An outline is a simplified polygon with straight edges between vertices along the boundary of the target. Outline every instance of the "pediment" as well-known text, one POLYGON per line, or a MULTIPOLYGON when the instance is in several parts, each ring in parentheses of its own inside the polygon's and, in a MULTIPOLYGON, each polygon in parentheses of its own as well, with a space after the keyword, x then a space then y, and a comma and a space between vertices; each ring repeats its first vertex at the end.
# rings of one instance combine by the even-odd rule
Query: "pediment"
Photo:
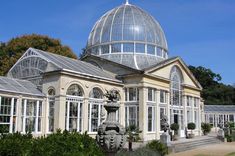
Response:
POLYGON ((173 59, 169 59, 169 61, 166 61, 163 63, 158 64, 145 71, 147 74, 155 76, 164 78, 165 79, 169 79, 170 81, 170 76, 172 68, 175 66, 177 66, 180 70, 182 74, 183 80, 183 85, 185 86, 194 87, 192 88, 202 89, 201 85, 200 84, 196 79, 189 69, 188 68, 186 64, 185 64, 181 58, 177 57, 173 59))

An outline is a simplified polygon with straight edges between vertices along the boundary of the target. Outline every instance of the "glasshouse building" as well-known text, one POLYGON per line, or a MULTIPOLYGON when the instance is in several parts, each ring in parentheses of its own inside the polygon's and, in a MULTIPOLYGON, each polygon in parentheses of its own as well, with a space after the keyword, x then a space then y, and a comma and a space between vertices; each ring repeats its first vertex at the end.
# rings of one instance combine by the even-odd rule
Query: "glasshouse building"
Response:
POLYGON ((235 122, 235 105, 205 105, 204 111, 205 113, 205 122, 210 123, 210 125, 214 128, 211 130, 218 131, 220 127, 225 127, 226 122, 235 122))
POLYGON ((180 137, 184 137, 188 122, 193 122, 197 125, 194 134, 201 135, 200 124, 204 117, 204 105, 200 95, 202 88, 183 61, 180 57, 169 57, 167 43, 165 35, 159 23, 153 17, 137 6, 126 3, 111 10, 106 13, 96 22, 89 35, 85 55, 79 60, 73 59, 32 48, 28 49, 9 71, 6 77, 0 77, 0 127, 5 126, 10 133, 18 131, 24 133, 31 131, 34 136, 50 134, 58 129, 72 131, 74 130, 82 133, 86 132, 92 136, 96 136, 98 127, 105 119, 107 114, 103 107, 107 100, 104 96, 105 90, 116 90, 119 94, 118 103, 120 107, 117 114, 117 121, 126 127, 130 125, 137 125, 142 132, 140 138, 144 141, 158 139, 163 132, 160 125, 160 121, 163 115, 167 115, 169 124, 177 122, 180 126, 179 133, 180 137))

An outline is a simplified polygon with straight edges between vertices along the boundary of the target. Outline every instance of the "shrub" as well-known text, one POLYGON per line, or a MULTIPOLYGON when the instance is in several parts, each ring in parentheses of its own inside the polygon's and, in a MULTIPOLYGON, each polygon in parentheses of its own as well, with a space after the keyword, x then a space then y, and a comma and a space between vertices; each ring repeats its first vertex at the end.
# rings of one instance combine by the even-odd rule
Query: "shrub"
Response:
POLYGON ((29 152, 31 148, 32 139, 33 139, 31 134, 20 134, 18 131, 17 133, 9 134, 1 134, 0 139, 0 155, 2 156, 6 156, 8 155, 13 156, 17 156, 28 155, 29 152))
POLYGON ((102 156, 103 154, 101 150, 94 139, 90 137, 85 133, 86 134, 80 134, 76 132, 69 132, 65 131, 63 132, 57 131, 57 132, 50 135, 46 137, 42 137, 34 139, 32 144, 32 148, 30 152, 30 155, 44 156, 54 156, 65 155, 82 156, 102 156))
POLYGON ((179 128, 179 124, 175 123, 173 123, 173 125, 172 123, 170 127, 171 129, 172 130, 173 130, 175 135, 179 134, 178 133, 179 128))
POLYGON ((226 135, 225 138, 227 138, 227 142, 232 142, 232 136, 230 135, 226 135))
POLYGON ((201 123, 201 127, 204 135, 205 135, 211 131, 211 125, 208 123, 201 123))
POLYGON ((193 122, 189 123, 188 124, 188 129, 190 130, 194 130, 196 127, 195 123, 191 123, 193 122))
POLYGON ((168 149, 166 145, 157 140, 153 140, 155 141, 151 141, 151 142, 147 144, 147 147, 151 149, 152 150, 156 151, 157 152, 162 156, 166 155, 167 153, 168 155, 168 149))
POLYGON ((132 150, 132 142, 134 142, 140 140, 139 134, 141 133, 141 132, 138 127, 137 127, 134 125, 130 125, 130 126, 126 128, 126 132, 128 144, 128 148, 131 152, 132 150))

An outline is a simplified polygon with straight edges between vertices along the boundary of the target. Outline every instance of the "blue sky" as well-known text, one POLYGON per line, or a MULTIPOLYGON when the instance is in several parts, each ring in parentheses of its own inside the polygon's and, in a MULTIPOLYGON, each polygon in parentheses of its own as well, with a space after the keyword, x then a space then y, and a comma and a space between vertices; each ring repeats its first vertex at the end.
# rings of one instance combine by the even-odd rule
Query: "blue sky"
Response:
MULTIPOLYGON (((139 6, 157 19, 160 23, 165 33, 168 43, 170 56, 178 56, 182 57, 186 64, 197 66, 201 65, 211 69, 222 76, 222 82, 229 84, 235 83, 235 0, 130 0, 130 3, 139 6)), ((36 33, 50 36, 61 40, 63 44, 70 46, 77 55, 86 44, 88 36, 95 22, 107 11, 121 4, 126 0, 37 0, 1 0, 0 11, 0 41, 5 42, 14 37, 26 34, 36 33)))

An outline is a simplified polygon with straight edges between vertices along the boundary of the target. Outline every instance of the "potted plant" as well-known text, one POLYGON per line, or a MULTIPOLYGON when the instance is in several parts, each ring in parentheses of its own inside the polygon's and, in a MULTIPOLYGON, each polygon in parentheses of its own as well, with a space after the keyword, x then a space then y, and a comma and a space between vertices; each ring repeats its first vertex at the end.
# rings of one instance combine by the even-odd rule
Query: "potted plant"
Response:
POLYGON ((132 142, 134 142, 140 140, 139 133, 141 133, 141 131, 139 131, 139 129, 134 125, 129 125, 131 126, 127 127, 126 132, 127 133, 128 147, 129 151, 130 151, 134 150, 132 148, 132 142))
POLYGON ((189 123, 188 124, 188 129, 192 131, 191 132, 188 136, 189 138, 193 138, 194 136, 193 131, 196 127, 195 123, 191 123, 193 122, 189 123))
POLYGON ((180 124, 174 123, 172 124, 171 124, 170 128, 172 128, 170 129, 174 131, 174 132, 173 139, 172 137, 173 141, 174 141, 178 139, 178 135, 179 125, 180 124))
POLYGON ((208 123, 201 123, 201 127, 204 135, 207 135, 211 130, 211 125, 208 123))

